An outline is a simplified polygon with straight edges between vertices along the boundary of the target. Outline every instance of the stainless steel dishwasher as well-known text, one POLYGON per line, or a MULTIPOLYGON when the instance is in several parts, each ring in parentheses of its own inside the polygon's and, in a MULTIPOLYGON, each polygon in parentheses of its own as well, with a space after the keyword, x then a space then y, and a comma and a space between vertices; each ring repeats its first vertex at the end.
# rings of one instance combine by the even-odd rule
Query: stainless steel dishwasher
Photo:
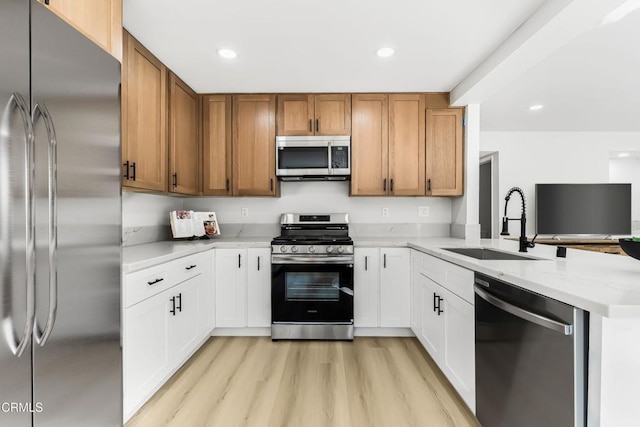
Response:
POLYGON ((483 427, 553 427, 586 426, 586 368, 588 318, 584 311, 550 298, 539 295, 507 283, 476 273, 475 278, 475 348, 476 370, 476 414, 483 427))

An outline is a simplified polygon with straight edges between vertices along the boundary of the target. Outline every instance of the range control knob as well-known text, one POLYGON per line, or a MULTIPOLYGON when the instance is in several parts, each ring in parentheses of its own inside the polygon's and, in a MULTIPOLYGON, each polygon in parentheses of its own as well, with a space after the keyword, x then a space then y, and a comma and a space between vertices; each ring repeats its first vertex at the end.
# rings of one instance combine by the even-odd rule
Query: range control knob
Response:
POLYGON ((337 248, 337 252, 341 254, 344 252, 344 248, 341 246, 340 246, 337 248))
POLYGON ((308 250, 310 254, 311 253, 315 253, 316 250, 314 246, 309 246, 308 250))
POLYGON ((298 251, 297 245, 296 247, 295 245, 291 247, 291 252, 295 253, 299 252, 298 251))
POLYGON ((326 252, 328 253, 332 253, 334 249, 333 246, 327 246, 326 248, 326 252))
POLYGON ((280 248, 280 252, 285 252, 287 251, 287 247, 285 246, 281 246, 280 248))

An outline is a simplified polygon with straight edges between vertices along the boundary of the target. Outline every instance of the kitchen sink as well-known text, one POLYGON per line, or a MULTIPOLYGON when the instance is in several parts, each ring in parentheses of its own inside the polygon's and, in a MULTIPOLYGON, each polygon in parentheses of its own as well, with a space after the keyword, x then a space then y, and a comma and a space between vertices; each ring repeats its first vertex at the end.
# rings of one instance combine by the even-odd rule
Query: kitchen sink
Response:
POLYGON ((499 251, 487 248, 442 248, 445 250, 466 256, 481 260, 537 260, 539 259, 527 256, 518 255, 511 253, 499 251))

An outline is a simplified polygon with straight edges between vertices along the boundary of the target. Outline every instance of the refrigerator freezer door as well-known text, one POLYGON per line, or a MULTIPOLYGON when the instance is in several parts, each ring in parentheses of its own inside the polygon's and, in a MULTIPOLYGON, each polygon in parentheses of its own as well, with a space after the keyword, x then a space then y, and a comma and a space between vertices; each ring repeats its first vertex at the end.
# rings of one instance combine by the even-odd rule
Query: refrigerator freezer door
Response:
POLYGON ((120 426, 122 422, 122 379, 120 333, 120 270, 121 214, 120 181, 120 65, 114 58, 80 34, 34 0, 31 4, 32 36, 32 107, 39 106, 34 115, 36 178, 36 337, 41 338, 33 346, 34 384, 33 399, 42 404, 42 412, 34 412, 34 427, 89 426, 120 426), (47 323, 52 334, 45 341, 47 323))
POLYGON ((2 324, 0 328, 0 426, 22 427, 31 425, 31 347, 29 343, 30 334, 27 311, 27 225, 27 206, 25 198, 27 187, 26 173, 27 161, 27 133, 25 119, 29 120, 29 106, 19 108, 18 101, 19 96, 29 103, 29 3, 22 0, 3 0, 0 4, 0 89, 0 320, 2 324), (27 337, 26 346, 20 357, 15 356, 17 344, 22 337, 27 337))

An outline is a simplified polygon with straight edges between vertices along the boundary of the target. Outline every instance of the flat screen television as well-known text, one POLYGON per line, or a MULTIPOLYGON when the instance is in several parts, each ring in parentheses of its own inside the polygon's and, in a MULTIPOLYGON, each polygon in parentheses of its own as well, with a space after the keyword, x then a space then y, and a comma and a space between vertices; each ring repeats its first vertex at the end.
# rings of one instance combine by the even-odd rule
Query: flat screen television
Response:
POLYGON ((631 184, 605 183, 607 184, 536 184, 536 230, 537 234, 556 235, 631 235, 631 184))

